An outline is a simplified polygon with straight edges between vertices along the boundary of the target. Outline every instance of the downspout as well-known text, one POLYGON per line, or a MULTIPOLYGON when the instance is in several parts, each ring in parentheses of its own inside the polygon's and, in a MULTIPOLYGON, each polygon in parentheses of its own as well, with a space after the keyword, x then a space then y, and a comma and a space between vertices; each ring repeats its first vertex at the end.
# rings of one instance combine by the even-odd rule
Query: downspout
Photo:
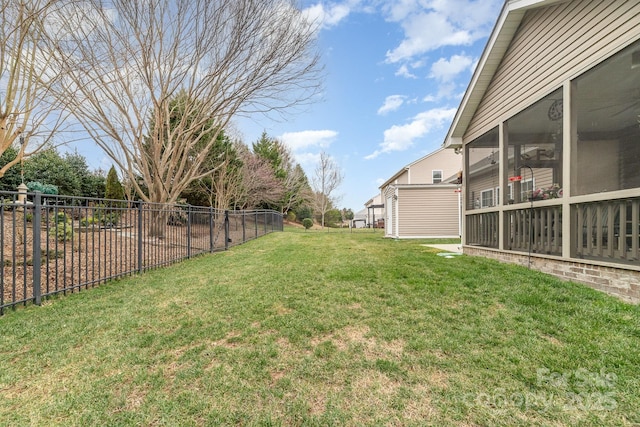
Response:
POLYGON ((459 187, 457 192, 458 206, 458 234, 461 240, 462 236, 462 207, 461 190, 459 187))
POLYGON ((398 238, 400 237, 399 228, 399 208, 398 187, 395 187, 394 192, 394 197, 393 195, 395 212, 394 218, 395 226, 395 237, 398 238))

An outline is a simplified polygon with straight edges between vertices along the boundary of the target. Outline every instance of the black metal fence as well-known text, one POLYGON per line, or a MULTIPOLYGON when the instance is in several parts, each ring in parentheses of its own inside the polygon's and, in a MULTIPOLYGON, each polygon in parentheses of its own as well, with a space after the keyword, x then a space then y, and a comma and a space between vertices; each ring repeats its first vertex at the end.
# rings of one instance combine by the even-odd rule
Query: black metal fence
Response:
POLYGON ((236 211, 222 211, 211 208, 186 205, 168 205, 100 199, 45 195, 40 193, 21 194, 10 192, 0 192, 0 257, 2 261, 0 283, 0 316, 7 309, 31 302, 39 305, 43 297, 86 289, 116 278, 177 262, 201 254, 224 250, 272 232, 283 230, 283 218, 279 212, 268 210, 236 211))

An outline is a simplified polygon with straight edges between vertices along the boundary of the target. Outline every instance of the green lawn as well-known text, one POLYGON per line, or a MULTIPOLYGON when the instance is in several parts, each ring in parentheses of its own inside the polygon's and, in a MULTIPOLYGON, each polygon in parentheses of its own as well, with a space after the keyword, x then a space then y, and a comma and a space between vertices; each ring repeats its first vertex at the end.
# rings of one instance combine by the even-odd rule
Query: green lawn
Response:
POLYGON ((381 232, 310 231, 287 229, 220 253, 202 257, 69 296, 46 301, 42 307, 21 308, 0 318, 0 425, 305 425, 566 426, 639 425, 640 417, 640 308, 578 285, 565 283, 523 268, 465 256, 444 258, 418 240, 402 241, 383 239, 381 232))

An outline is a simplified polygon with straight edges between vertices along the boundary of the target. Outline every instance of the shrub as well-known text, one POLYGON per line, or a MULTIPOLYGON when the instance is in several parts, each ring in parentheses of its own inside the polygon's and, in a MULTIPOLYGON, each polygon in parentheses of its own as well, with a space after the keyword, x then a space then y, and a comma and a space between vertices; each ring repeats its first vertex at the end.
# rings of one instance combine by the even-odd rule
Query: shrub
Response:
POLYGON ((87 227, 94 224, 98 224, 100 222, 97 218, 93 217, 85 217, 87 218, 82 218, 80 221, 80 225, 84 227, 87 227))
POLYGON ((112 227, 117 225, 120 219, 121 211, 116 209, 112 209, 106 208, 104 204, 100 204, 95 207, 94 213, 94 217, 93 221, 97 222, 106 227, 112 227))
POLYGON ((58 222, 55 227, 50 230, 51 234, 55 236, 58 240, 63 241, 67 241, 72 239, 73 235, 73 229, 72 225, 66 222, 58 222))
POLYGON ((54 195, 58 194, 58 187, 54 185, 50 184, 44 184, 38 181, 31 181, 26 184, 30 192, 31 191, 39 191, 44 194, 49 194, 54 195))
POLYGON ((302 222, 302 224, 307 230, 313 226, 313 220, 310 218, 304 218, 302 222))
POLYGON ((296 216, 295 212, 291 211, 288 211, 286 217, 287 221, 292 222, 294 222, 296 220, 296 216))
POLYGON ((55 224, 67 223, 68 222, 68 218, 65 212, 59 212, 54 216, 54 220, 55 224))

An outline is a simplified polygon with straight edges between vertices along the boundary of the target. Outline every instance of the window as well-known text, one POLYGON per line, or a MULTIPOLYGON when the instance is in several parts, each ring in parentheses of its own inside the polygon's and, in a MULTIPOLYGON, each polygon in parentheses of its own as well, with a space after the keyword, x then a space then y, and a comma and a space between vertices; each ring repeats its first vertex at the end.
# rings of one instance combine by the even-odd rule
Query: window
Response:
POLYGON ((466 209, 471 210, 495 205, 493 188, 499 187, 499 169, 500 165, 499 144, 499 135, 498 128, 495 128, 485 134, 467 144, 465 150, 465 166, 467 173, 464 178, 467 184, 466 209), (485 190, 490 187, 493 190, 485 190))
POLYGON ((493 193, 494 195, 493 189, 488 189, 490 190, 485 190, 481 192, 481 207, 483 208, 492 207, 493 205, 493 193))
POLYGON ((521 181, 520 186, 521 193, 520 194, 520 200, 523 201, 527 201, 531 195, 534 189, 535 181, 532 179, 527 179, 529 180, 525 180, 521 181))
POLYGON ((553 193, 553 197, 561 197, 563 155, 563 95, 561 87, 514 116, 505 122, 507 131, 507 150, 508 163, 505 168, 508 178, 522 177, 513 181, 513 198, 505 198, 504 203, 508 204, 510 199, 515 203, 527 202, 532 190, 538 189, 548 191, 556 189, 553 193))
POLYGON ((434 184, 442 182, 442 178, 443 172, 442 170, 433 170, 432 173, 432 183, 434 183, 434 184))
POLYGON ((576 166, 576 178, 572 185, 572 195, 582 195, 636 188, 640 187, 640 101, 640 67, 635 65, 634 58, 640 50, 639 40, 574 80, 573 103, 577 118, 577 133, 576 149, 572 154, 571 164, 576 166))

